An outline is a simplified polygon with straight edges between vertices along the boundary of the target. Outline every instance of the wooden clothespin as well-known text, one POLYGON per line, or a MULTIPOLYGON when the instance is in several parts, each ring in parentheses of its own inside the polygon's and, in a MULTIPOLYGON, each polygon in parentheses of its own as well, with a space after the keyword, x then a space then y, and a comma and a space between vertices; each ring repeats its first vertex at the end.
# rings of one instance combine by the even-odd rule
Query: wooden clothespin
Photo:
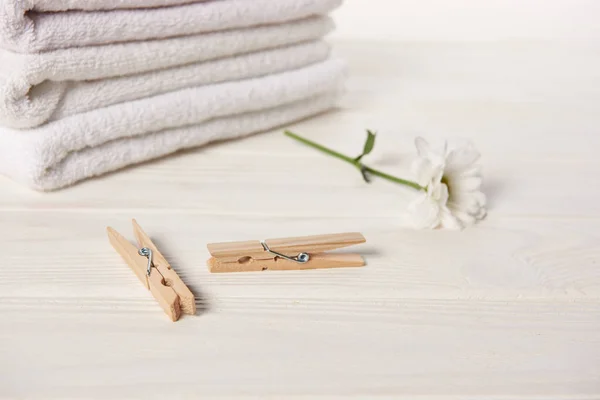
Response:
POLYGON ((214 272, 231 272, 277 270, 296 270, 347 267, 357 267, 365 265, 363 258, 358 254, 334 253, 323 253, 327 251, 362 243, 366 241, 361 233, 340 233, 332 234, 287 238, 236 242, 214 243, 206 245, 212 257, 208 261, 209 271, 214 272))
POLYGON ((149 290, 172 321, 177 321, 180 317, 182 312, 186 314, 196 314, 196 308, 194 295, 171 267, 164 257, 135 220, 132 221, 134 234, 140 248, 136 248, 125 238, 111 227, 106 227, 110 243, 134 272, 145 287, 149 290))

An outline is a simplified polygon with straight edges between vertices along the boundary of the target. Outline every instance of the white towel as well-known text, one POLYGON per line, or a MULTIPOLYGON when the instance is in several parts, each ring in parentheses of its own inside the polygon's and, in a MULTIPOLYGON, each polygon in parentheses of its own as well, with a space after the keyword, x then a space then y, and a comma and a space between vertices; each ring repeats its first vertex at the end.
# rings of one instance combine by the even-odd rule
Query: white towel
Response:
POLYGON ((0 46, 18 52, 37 52, 53 49, 86 46, 111 43, 172 37, 228 29, 280 23, 316 15, 324 15, 341 5, 341 0, 231 0, 184 2, 188 4, 156 8, 143 8, 182 2, 149 0, 129 1, 116 0, 92 1, 86 4, 86 0, 2 0, 0 7, 0 46))
POLYGON ((313 17, 286 24, 242 29, 169 39, 56 50, 37 54, 19 54, 0 49, 0 124, 15 128, 29 128, 37 126, 51 119, 57 119, 90 109, 193 85, 226 79, 237 79, 258 74, 261 67, 266 73, 274 72, 322 58, 324 51, 323 44, 306 44, 327 35, 335 26, 329 17, 313 17), (298 43, 302 44, 294 50, 280 50, 253 55, 248 53, 268 49, 275 49, 298 43), (237 68, 226 61, 225 57, 241 55, 240 64, 237 68), (197 63, 214 60, 213 64, 202 65, 197 63), (84 97, 91 94, 97 97, 90 99, 84 97), (210 70, 215 67, 212 77, 210 70))
POLYGON ((52 12, 74 10, 86 10, 90 11, 99 10, 126 9, 131 9, 139 7, 150 8, 178 5, 197 2, 206 0, 22 0, 23 4, 20 9, 25 10, 31 10, 39 12, 52 12))
POLYGON ((331 108, 335 103, 336 95, 343 87, 345 68, 344 61, 328 60, 295 70, 258 78, 195 87, 119 104, 75 115, 26 131, 0 128, 0 173, 38 190, 52 190, 138 162, 155 158, 180 149, 196 146, 216 140, 237 137, 277 127, 331 108))

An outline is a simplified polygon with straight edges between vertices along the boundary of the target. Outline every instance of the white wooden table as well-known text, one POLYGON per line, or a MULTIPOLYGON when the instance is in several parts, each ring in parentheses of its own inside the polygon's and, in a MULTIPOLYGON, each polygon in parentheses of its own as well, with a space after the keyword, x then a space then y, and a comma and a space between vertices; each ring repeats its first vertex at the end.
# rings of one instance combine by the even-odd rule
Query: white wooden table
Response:
POLYGON ((401 214, 413 192, 381 181, 366 186, 356 170, 284 137, 281 130, 230 143, 222 143, 128 169, 54 193, 34 193, 2 178, 0 184, 0 398, 266 398, 436 398, 600 399, 600 158, 600 56, 597 45, 521 42, 489 44, 337 43, 336 52, 350 63, 348 90, 339 110, 292 126, 294 131, 351 154, 360 150, 366 127, 380 132, 372 164, 390 172, 402 170, 413 151, 415 134, 431 140, 456 137, 471 138, 482 153, 489 206, 489 218, 464 232, 416 231, 405 228, 401 214), (368 242, 355 248, 364 254, 369 264, 364 268, 291 272, 210 274, 206 267, 208 242, 361 231, 368 242), (136 218, 198 297, 198 314, 172 323, 110 246, 104 229, 109 225, 133 239, 130 218, 136 218))

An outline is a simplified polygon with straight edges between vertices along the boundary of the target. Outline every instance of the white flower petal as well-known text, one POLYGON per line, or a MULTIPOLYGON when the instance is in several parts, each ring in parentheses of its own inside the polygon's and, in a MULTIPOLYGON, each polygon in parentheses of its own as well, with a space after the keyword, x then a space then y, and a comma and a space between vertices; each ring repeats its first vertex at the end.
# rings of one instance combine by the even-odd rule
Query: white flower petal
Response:
POLYGON ((477 191, 481 188, 482 182, 482 177, 472 177, 460 178, 456 179, 456 177, 451 177, 453 178, 448 179, 448 185, 451 189, 453 193, 456 192, 470 192, 477 191))
POLYGON ((445 166, 446 150, 446 146, 441 153, 439 151, 435 151, 431 146, 425 139, 421 137, 417 137, 415 140, 415 145, 417 149, 419 156, 424 158, 429 159, 434 166, 439 166, 443 169, 445 166))
POLYGON ((459 212, 467 213, 471 215, 476 215, 479 211, 481 207, 475 202, 468 203, 462 202, 464 203, 458 203, 453 201, 448 203, 448 208, 455 214, 459 212))
POLYGON ((434 151, 425 139, 418 137, 414 141, 420 158, 411 165, 414 174, 418 177, 418 183, 427 188, 426 193, 422 193, 409 207, 414 225, 419 227, 426 228, 442 227, 448 229, 461 229, 466 226, 471 225, 486 215, 486 197, 481 191, 482 181, 481 168, 478 162, 480 154, 473 146, 462 146, 448 152, 447 141, 441 150, 434 151))
POLYGON ((432 229, 438 226, 440 221, 439 218, 439 212, 440 208, 436 201, 432 199, 426 194, 424 193, 408 205, 409 218, 413 226, 418 229, 432 229))
POLYGON ((462 171, 468 169, 480 158, 480 154, 472 148, 468 147, 464 147, 450 151, 446 159, 447 170, 456 171, 462 171))
POLYGON ((429 184, 427 188, 427 194, 433 199, 441 205, 445 205, 448 197, 447 192, 447 186, 441 182, 441 178, 440 180, 432 180, 429 184))
POLYGON ((460 171, 449 171, 446 173, 451 174, 455 174, 461 177, 477 177, 481 176, 481 166, 479 165, 475 165, 465 169, 464 169, 460 171))
POLYGON ((435 184, 440 184, 443 177, 444 169, 442 165, 439 165, 435 166, 432 172, 433 173, 432 182, 435 184))
POLYGON ((481 207, 485 207, 487 203, 487 198, 485 194, 483 192, 479 191, 473 191, 475 192, 471 192, 471 195, 475 197, 478 203, 481 207))
POLYGON ((476 222, 476 218, 475 216, 463 211, 458 210, 460 211, 452 211, 452 214, 460 221, 463 226, 468 226, 472 225, 476 222))
MULTIPOLYGON (((477 214, 479 211, 485 204, 480 202, 481 198, 477 195, 483 193, 479 192, 453 192, 451 198, 448 203, 449 207, 453 210, 461 210, 469 213, 470 214, 477 214)), ((486 196, 483 196, 484 201, 486 196)))
POLYGON ((434 167, 429 159, 421 157, 417 157, 411 164, 411 172, 416 178, 417 183, 422 186, 426 186, 430 183, 434 176, 434 174, 438 173, 439 169, 434 167))
POLYGON ((482 207, 476 215, 475 214, 476 219, 481 220, 485 218, 487 214, 487 211, 485 207, 482 207))
POLYGON ((425 158, 429 158, 430 154, 432 153, 431 148, 429 144, 424 138, 420 137, 416 137, 415 140, 415 145, 417 149, 419 156, 425 158))
POLYGON ((445 229, 458 230, 462 229, 462 226, 458 219, 454 217, 448 208, 443 207, 440 212, 440 225, 445 229))
POLYGON ((449 198, 448 188, 447 185, 442 183, 439 186, 438 204, 441 206, 446 206, 447 203, 449 198))

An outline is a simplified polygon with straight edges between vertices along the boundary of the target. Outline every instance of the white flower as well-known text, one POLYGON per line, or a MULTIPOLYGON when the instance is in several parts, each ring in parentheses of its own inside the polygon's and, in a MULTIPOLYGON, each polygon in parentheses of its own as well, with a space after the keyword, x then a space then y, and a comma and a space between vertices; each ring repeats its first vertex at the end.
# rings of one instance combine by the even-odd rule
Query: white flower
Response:
POLYGON ((482 182, 481 169, 478 163, 480 155, 471 145, 456 148, 448 152, 446 143, 442 151, 434 151, 423 138, 417 137, 415 143, 419 156, 412 165, 413 172, 417 175, 418 183, 427 189, 418 198, 409 205, 410 220, 415 227, 421 229, 426 228, 433 229, 437 228, 460 229, 473 224, 477 221, 484 218, 486 214, 486 198, 481 190, 482 182))

